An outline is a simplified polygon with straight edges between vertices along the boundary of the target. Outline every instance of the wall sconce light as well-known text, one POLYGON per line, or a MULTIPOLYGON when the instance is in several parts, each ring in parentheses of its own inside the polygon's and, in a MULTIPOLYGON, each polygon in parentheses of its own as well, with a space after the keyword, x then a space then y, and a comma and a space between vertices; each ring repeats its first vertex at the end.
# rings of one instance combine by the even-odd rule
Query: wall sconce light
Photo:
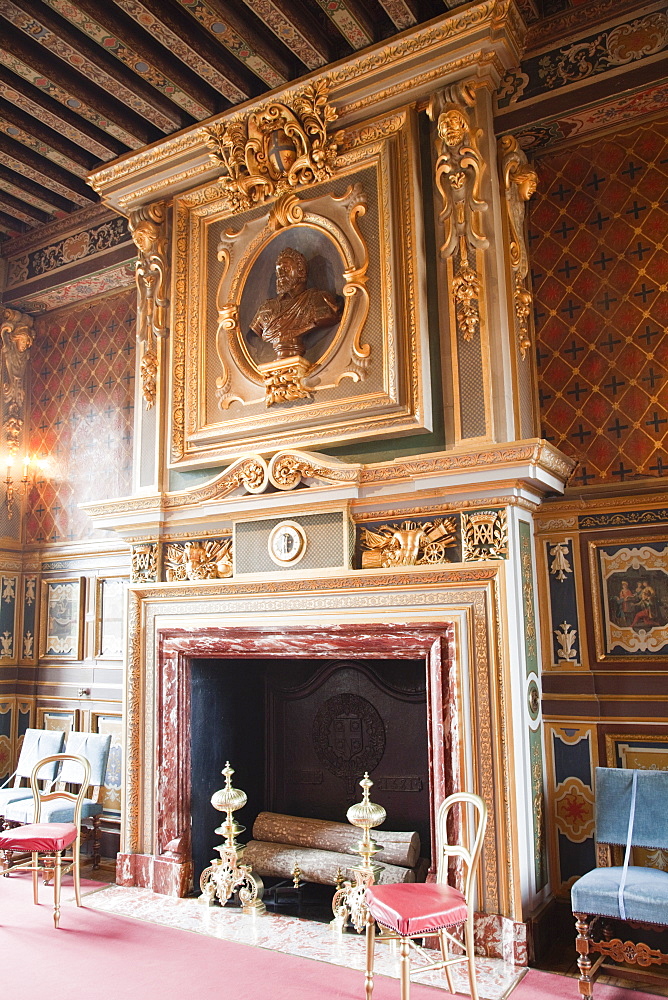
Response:
POLYGON ((16 482, 14 476, 14 456, 10 454, 7 458, 5 485, 5 503, 7 511, 7 516, 10 520, 13 514, 15 500, 17 489, 20 489, 21 495, 25 495, 29 486, 34 480, 36 471, 40 464, 40 460, 36 457, 32 458, 26 454, 22 462, 22 474, 20 480, 16 482))

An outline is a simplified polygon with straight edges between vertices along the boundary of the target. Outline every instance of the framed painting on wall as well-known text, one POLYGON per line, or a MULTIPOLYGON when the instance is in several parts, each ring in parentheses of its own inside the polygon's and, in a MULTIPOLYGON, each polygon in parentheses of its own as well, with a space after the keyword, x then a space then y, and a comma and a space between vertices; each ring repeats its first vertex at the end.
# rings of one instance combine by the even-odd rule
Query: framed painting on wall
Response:
POLYGON ((49 579, 42 582, 40 656, 60 660, 79 660, 82 655, 83 623, 83 603, 84 593, 83 580, 80 576, 71 578, 49 579))
POLYGON ((63 731, 69 733, 77 730, 77 710, 62 710, 41 707, 37 709, 37 728, 47 730, 63 731))
POLYGON ((103 807, 105 819, 120 822, 121 811, 122 773, 123 758, 122 751, 122 719, 120 714, 104 713, 93 713, 92 720, 92 731, 104 735, 112 735, 110 750, 104 781, 101 787, 99 800, 103 807))
POLYGON ((668 648, 668 540, 659 539, 642 542, 634 540, 616 544, 589 543, 590 566, 594 597, 593 610, 597 661, 616 659, 651 661, 665 658, 668 648))
POLYGON ((123 576, 98 578, 96 588, 95 647, 95 657, 101 659, 123 659, 123 617, 127 577, 123 576))

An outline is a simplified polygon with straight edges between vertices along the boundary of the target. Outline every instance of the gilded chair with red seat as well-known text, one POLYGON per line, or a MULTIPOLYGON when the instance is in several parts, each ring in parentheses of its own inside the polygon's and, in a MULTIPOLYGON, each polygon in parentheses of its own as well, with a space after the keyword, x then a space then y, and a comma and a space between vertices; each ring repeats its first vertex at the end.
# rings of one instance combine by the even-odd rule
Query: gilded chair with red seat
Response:
POLYGON ((32 871, 33 893, 34 903, 38 905, 38 886, 39 872, 43 873, 45 880, 53 879, 54 899, 54 926, 59 927, 61 883, 62 875, 73 871, 76 904, 81 907, 80 880, 80 852, 82 807, 90 779, 90 764, 86 758, 68 753, 50 755, 35 763, 31 776, 31 787, 33 796, 35 822, 0 832, 0 851, 7 851, 23 854, 30 853, 30 860, 16 862, 4 874, 9 877, 15 872, 32 871), (54 763, 68 766, 70 770, 76 769, 76 782, 81 782, 77 794, 64 790, 46 792, 40 786, 40 771, 52 769, 54 763), (56 798, 71 801, 73 813, 71 822, 40 822, 44 804, 56 798), (71 856, 63 858, 63 852, 68 848, 72 849, 71 856))
POLYGON ((487 821, 487 806, 476 794, 462 792, 451 795, 441 805, 437 819, 438 866, 436 883, 405 883, 370 886, 365 895, 368 912, 366 927, 366 1000, 372 1000, 374 952, 376 941, 400 941, 400 963, 401 1000, 409 1000, 410 980, 410 951, 415 950, 425 962, 412 970, 416 975, 429 970, 444 969, 450 993, 455 993, 450 967, 459 963, 467 963, 471 1000, 478 1000, 475 972, 474 945, 474 924, 475 882, 487 821), (450 858, 459 859, 463 864, 463 890, 447 884, 450 858), (458 829, 462 832, 455 843, 448 843, 448 826, 451 810, 461 806, 458 829), (429 937, 438 937, 441 957, 435 961, 415 941, 429 937), (458 924, 463 924, 463 944, 450 931, 458 924), (455 945, 457 953, 451 954, 449 945, 455 945), (376 935, 376 922, 381 927, 381 933, 376 935), (470 811, 471 823, 466 822, 470 811))

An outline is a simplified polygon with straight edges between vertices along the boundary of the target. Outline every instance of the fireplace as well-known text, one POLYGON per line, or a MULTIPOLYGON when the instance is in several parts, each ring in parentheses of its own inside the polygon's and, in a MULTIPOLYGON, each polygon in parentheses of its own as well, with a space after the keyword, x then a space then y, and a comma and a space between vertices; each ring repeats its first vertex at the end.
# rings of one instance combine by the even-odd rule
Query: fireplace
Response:
POLYGON ((418 830, 423 857, 430 858, 430 796, 425 659, 347 658, 343 660, 274 657, 268 658, 218 658, 190 659, 185 666, 190 676, 191 775, 190 782, 192 853, 196 886, 202 870, 209 865, 221 838, 213 832, 221 818, 210 805, 211 794, 222 785, 221 770, 228 759, 236 770, 235 783, 248 794, 248 803, 236 817, 247 829, 247 840, 255 818, 260 810, 344 822, 348 807, 360 798, 359 780, 368 770, 374 783, 373 799, 385 806, 388 817, 383 829, 418 830))
MULTIPOLYGON (((513 738, 510 675, 504 661, 498 615, 497 566, 373 575, 361 589, 356 579, 286 581, 134 588, 129 594, 130 655, 125 686, 125 768, 122 839, 117 868, 118 884, 144 887, 170 895, 186 895, 193 887, 198 866, 211 859, 218 816, 209 805, 210 795, 224 784, 220 770, 229 754, 237 785, 249 794, 249 809, 240 819, 248 827, 261 804, 298 814, 303 800, 288 793, 314 776, 282 774, 276 762, 257 768, 248 747, 232 731, 271 733, 280 701, 321 684, 325 703, 338 693, 325 688, 338 671, 359 670, 365 682, 397 687, 396 677, 412 677, 403 696, 418 698, 421 677, 427 757, 424 830, 433 830, 435 811, 450 792, 465 789, 477 792, 487 801, 490 815, 478 884, 478 942, 487 954, 526 961, 526 928, 522 921, 518 879, 521 858, 516 848, 516 803, 524 794, 510 767, 513 738), (193 781, 193 755, 203 752, 192 739, 193 703, 209 698, 199 672, 203 671, 233 679, 243 709, 230 709, 230 743, 211 756, 209 773, 193 781), (209 812, 207 820, 197 818, 195 837, 191 832, 198 799, 209 812), (255 699, 258 710, 249 722, 248 707, 255 699)), ((395 779, 420 778, 424 769, 417 764, 401 769, 380 764, 371 777, 379 779, 372 796, 388 810, 387 828, 404 826, 394 821, 400 812, 388 799, 395 779)), ((341 795, 330 815, 343 822, 350 783, 339 777, 341 795)), ((365 694, 358 681, 357 692, 372 704, 376 696, 365 694)), ((302 770, 327 770, 320 761, 302 770)), ((435 857, 427 838, 425 854, 435 857)), ((401 793, 405 801, 418 793, 401 793)))

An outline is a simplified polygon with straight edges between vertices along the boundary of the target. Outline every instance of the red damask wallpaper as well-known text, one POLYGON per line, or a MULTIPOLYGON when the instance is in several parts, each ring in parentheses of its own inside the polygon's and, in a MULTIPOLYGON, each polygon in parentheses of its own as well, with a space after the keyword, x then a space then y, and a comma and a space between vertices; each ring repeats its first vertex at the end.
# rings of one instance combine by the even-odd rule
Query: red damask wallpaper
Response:
POLYGON ((41 543, 74 541, 107 535, 94 529, 89 518, 76 507, 82 502, 118 497, 131 493, 136 293, 135 288, 47 314, 35 321, 35 339, 31 352, 32 384, 30 453, 48 457, 47 467, 30 492, 27 523, 27 541, 41 543))
POLYGON ((668 259, 665 252, 668 233, 668 121, 652 121, 628 131, 536 159, 540 185, 530 211, 529 235, 535 307, 538 378, 542 435, 566 453, 580 460, 571 483, 580 486, 625 482, 640 477, 662 477, 668 475, 668 259))

